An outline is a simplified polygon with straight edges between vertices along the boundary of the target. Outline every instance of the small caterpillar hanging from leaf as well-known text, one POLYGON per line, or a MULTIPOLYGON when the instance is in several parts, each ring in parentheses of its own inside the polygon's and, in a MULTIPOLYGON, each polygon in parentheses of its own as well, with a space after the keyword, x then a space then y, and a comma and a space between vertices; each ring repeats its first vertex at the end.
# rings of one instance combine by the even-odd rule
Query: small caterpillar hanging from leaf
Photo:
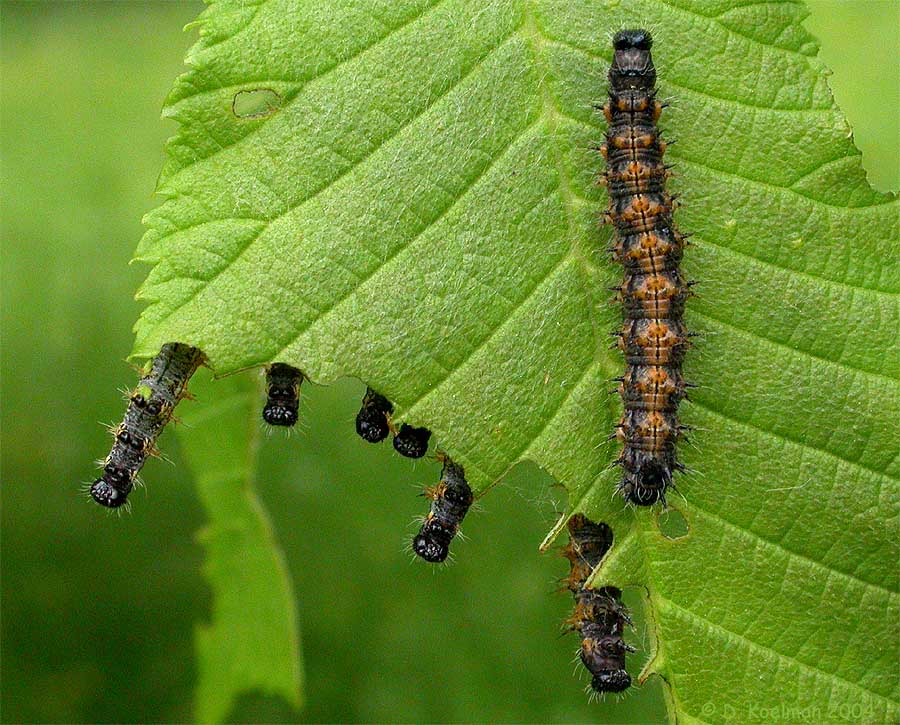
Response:
POLYGON ((393 404, 385 397, 368 387, 355 421, 357 434, 369 443, 378 443, 384 440, 390 432, 394 432, 393 445, 394 449, 403 456, 411 458, 421 458, 426 454, 431 434, 430 430, 403 423, 398 432, 391 422, 390 416, 393 411, 393 404))
POLYGON ((475 498, 466 480, 463 468, 444 456, 441 479, 437 486, 427 489, 425 495, 432 500, 430 509, 418 533, 414 538, 412 544, 415 554, 427 561, 433 563, 443 562, 449 554, 449 545, 458 532, 461 523, 475 498))
POLYGON ((357 434, 368 442, 373 443, 381 442, 389 435, 390 431, 388 416, 393 410, 393 405, 385 398, 368 387, 355 421, 357 434))
POLYGON ((289 365, 282 363, 274 363, 266 368, 266 386, 267 400, 262 413, 264 421, 270 425, 289 427, 295 425, 298 419, 299 401, 299 393, 304 377, 301 371, 289 365))
POLYGON ((404 423, 393 439, 393 446, 396 451, 402 455, 409 458, 421 458, 426 454, 431 433, 427 428, 417 427, 404 423))
POLYGON ((581 514, 576 514, 568 522, 570 541, 562 553, 571 563, 570 575, 563 581, 575 597, 575 609, 567 624, 581 635, 580 659, 592 676, 591 687, 597 694, 622 692, 630 686, 631 679, 625 668, 625 654, 636 650, 625 643, 623 636, 624 626, 631 623, 627 610, 620 601, 621 593, 616 587, 592 589, 585 586, 585 582, 611 546, 613 539, 612 529, 604 523, 595 524, 581 514))
POLYGON ((139 473, 149 455, 156 455, 156 442, 162 430, 171 419, 175 407, 186 394, 188 380, 203 362, 203 354, 197 349, 183 344, 171 343, 163 346, 158 355, 146 366, 144 375, 130 396, 128 408, 121 424, 113 431, 115 442, 103 465, 102 475, 90 486, 90 495, 98 504, 110 508, 118 508, 124 505, 139 473))
POLYGON ((617 462, 625 470, 620 487, 627 501, 642 506, 663 502, 674 471, 685 468, 676 458, 676 441, 687 427, 679 424, 677 410, 687 388, 681 369, 690 338, 682 319, 685 302, 692 293, 679 268, 686 239, 673 224, 674 199, 665 189, 669 171, 662 159, 666 146, 655 125, 663 107, 656 99, 656 74, 650 51, 653 42, 647 30, 622 30, 613 38, 614 56, 609 72, 609 100, 602 108, 609 125, 600 150, 606 161, 605 180, 610 194, 606 219, 615 228, 614 257, 624 268, 624 278, 616 293, 623 306, 623 324, 617 345, 625 354, 626 370, 618 383, 625 411, 615 433, 624 448, 617 462))

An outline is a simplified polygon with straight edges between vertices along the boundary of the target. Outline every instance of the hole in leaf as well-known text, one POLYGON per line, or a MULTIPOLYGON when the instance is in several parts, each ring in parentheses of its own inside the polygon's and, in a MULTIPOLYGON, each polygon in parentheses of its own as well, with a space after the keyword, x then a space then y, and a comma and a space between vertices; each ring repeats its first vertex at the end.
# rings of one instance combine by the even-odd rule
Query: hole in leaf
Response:
POLYGON ((232 110, 235 116, 242 119, 264 118, 280 110, 282 100, 281 96, 272 89, 264 88, 237 91, 233 97, 232 110))
POLYGON ((687 520, 681 512, 674 508, 670 508, 657 516, 657 525, 661 533, 668 539, 675 540, 685 537, 689 532, 689 526, 687 520))

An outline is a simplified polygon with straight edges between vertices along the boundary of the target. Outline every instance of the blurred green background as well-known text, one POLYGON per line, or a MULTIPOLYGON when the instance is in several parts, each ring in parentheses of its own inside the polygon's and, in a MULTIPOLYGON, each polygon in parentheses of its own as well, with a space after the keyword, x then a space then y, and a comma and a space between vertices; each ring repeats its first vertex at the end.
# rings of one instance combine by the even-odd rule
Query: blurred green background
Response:
MULTIPOLYGON (((149 489, 135 493, 133 514, 112 517, 77 496, 79 483, 93 477, 92 460, 105 454, 110 440, 100 423, 116 422, 124 407, 116 388, 131 385, 135 376, 126 363, 139 306, 131 298, 148 269, 128 266, 163 158, 163 144, 173 127, 159 120, 159 110, 191 39, 180 31, 202 9, 200 2, 1 3, 2 41, 2 574, 2 721, 7 722, 165 722, 190 720, 194 677, 192 628, 209 615, 209 592, 199 572, 203 553, 193 538, 204 517, 171 432, 161 443, 174 465, 154 461, 144 470, 149 489)), ((578 721, 657 722, 665 712, 655 683, 617 703, 590 704, 573 672, 574 638, 557 636, 571 599, 553 593, 565 562, 536 550, 562 504, 560 491, 532 467, 516 469, 465 523, 469 541, 456 546, 456 563, 436 570, 411 561, 403 546, 412 532, 411 518, 425 509, 416 494, 436 477, 437 465, 400 460, 385 446, 369 447, 352 433, 352 421, 363 386, 349 381, 328 389, 306 386, 303 432, 290 438, 273 434, 262 448, 261 496, 271 512, 297 591, 307 679, 306 710, 297 714, 278 701, 251 695, 240 702, 232 718, 244 721, 578 721)), ((900 104, 900 3, 896 0, 815 0, 807 26, 823 40, 822 57, 836 71, 831 86, 853 125, 869 176, 880 189, 900 187, 898 108, 900 104)))

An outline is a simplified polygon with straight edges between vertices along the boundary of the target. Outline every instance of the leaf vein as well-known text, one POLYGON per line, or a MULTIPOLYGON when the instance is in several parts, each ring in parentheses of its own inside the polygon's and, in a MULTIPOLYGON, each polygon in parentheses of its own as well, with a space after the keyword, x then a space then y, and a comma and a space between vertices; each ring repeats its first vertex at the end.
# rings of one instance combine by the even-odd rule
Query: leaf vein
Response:
POLYGON ((461 373, 477 354, 497 336, 515 318, 516 314, 559 275, 567 264, 575 260, 574 255, 568 254, 563 256, 543 278, 536 282, 521 301, 517 303, 493 329, 481 340, 476 345, 456 367, 408 405, 407 413, 411 413, 423 400, 437 393, 446 382, 450 378, 461 373))
POLYGON ((688 315, 697 315, 737 333, 742 336, 766 342, 771 345, 818 362, 839 367, 854 374, 873 379, 877 384, 882 385, 884 380, 895 385, 898 381, 885 375, 855 367, 847 363, 818 355, 812 352, 789 345, 757 332, 740 326, 712 315, 707 312, 691 309, 688 315))
MULTIPOLYGON (((363 55, 381 44, 400 31, 429 14, 446 0, 436 0, 424 8, 422 12, 409 18, 393 28, 388 32, 378 37, 372 42, 333 64, 324 68, 318 73, 303 82, 304 87, 325 77, 342 66, 363 55)), ((172 174, 167 181, 197 163, 211 159, 223 150, 237 146, 252 138, 267 126, 263 123, 228 146, 223 146, 217 141, 213 139, 221 148, 208 155, 198 157, 172 174)), ((300 94, 283 106, 282 110, 288 108, 300 94)), ((221 83, 216 87, 219 89, 227 87, 227 84, 221 83)), ((390 140, 391 136, 383 141, 381 145, 390 140)), ((359 161, 364 161, 367 156, 359 161)), ((427 111, 430 106, 423 111, 427 111)), ((273 114, 271 118, 278 114, 273 114)))
POLYGON ((871 287, 855 285, 848 282, 789 267, 727 245, 714 242, 697 232, 695 239, 701 240, 705 244, 736 256, 751 260, 763 265, 784 271, 794 276, 804 277, 820 283, 846 288, 852 291, 861 293, 887 297, 892 300, 897 300, 897 292, 871 287))
POLYGON ((691 403, 716 417, 722 418, 738 425, 757 431, 759 435, 772 437, 839 461, 861 471, 864 471, 890 483, 900 484, 900 480, 894 478, 885 472, 874 469, 858 462, 852 461, 826 449, 817 447, 807 442, 794 439, 784 434, 765 429, 754 423, 736 417, 715 409, 692 398, 691 403))
POLYGON ((341 297, 336 299, 326 308, 320 311, 317 317, 299 330, 293 333, 289 342, 282 347, 280 354, 284 353, 296 340, 314 324, 321 320, 343 302, 357 292, 359 288, 373 277, 388 264, 405 251, 429 229, 437 223, 453 209, 491 168, 502 159, 511 148, 541 123, 542 119, 538 118, 514 136, 511 140, 474 178, 470 180, 455 199, 449 204, 429 223, 392 253, 382 260, 380 264, 359 280, 358 284, 349 290, 341 297))
MULTIPOLYGON (((661 82, 663 86, 672 86, 680 91, 684 91, 705 97, 717 102, 721 106, 725 106, 730 103, 742 107, 774 113, 801 113, 822 114, 835 111, 832 106, 826 106, 805 108, 801 107, 775 107, 758 104, 732 97, 719 95, 674 81, 670 77, 666 77, 661 82)), ((589 58, 609 64, 612 56, 592 51, 557 37, 545 35, 545 42, 567 48, 584 55, 589 58)))
MULTIPOLYGON (((486 62, 488 58, 515 36, 515 31, 500 40, 497 44, 484 53, 466 73, 462 75, 420 112, 370 150, 367 154, 348 168, 344 170, 270 220, 248 239, 229 264, 222 267, 208 280, 207 285, 196 290, 176 306, 166 311, 157 324, 168 318, 195 299, 203 289, 207 287, 239 260, 253 245, 270 225, 314 199, 374 156, 378 151, 430 111, 436 103, 449 94, 486 62)), ((346 295, 322 312, 326 312, 345 299, 346 295)), ((303 328, 294 338, 298 337, 307 328, 303 328)), ((504 151, 518 139, 514 138, 504 151)), ((523 134, 535 124, 522 131, 523 134)), ((379 270, 382 263, 373 273, 379 270)), ((385 263, 396 255, 392 255, 385 263)), ((473 183, 480 177, 476 177, 473 183)))
POLYGON ((708 21, 724 30, 728 34, 745 39, 749 43, 762 49, 771 51, 776 50, 788 55, 800 57, 807 65, 809 62, 809 57, 797 51, 765 43, 749 35, 730 27, 722 22, 716 17, 702 14, 693 9, 681 7, 670 0, 660 0, 661 4, 677 13, 679 13, 708 21))
POLYGON ((891 598, 897 597, 899 593, 879 583, 863 579, 856 575, 832 567, 822 562, 788 548, 781 543, 765 538, 757 532, 739 525, 730 520, 688 501, 682 501, 684 506, 709 519, 713 520, 720 525, 731 529, 747 538, 755 540, 768 547, 782 551, 790 557, 795 558, 817 568, 823 569, 853 583, 859 584, 867 588, 875 589, 886 594, 891 598))
MULTIPOLYGON (((673 153, 672 156, 682 163, 698 167, 719 175, 741 180, 761 187, 775 190, 779 192, 787 192, 808 201, 814 205, 829 209, 836 209, 843 213, 858 213, 894 203, 896 199, 886 196, 881 203, 850 207, 832 204, 808 195, 790 187, 765 181, 715 167, 708 164, 673 153)), ((856 154, 851 156, 856 159, 856 154)))
POLYGON ((771 655, 782 661, 794 664, 798 667, 811 673, 814 677, 840 681, 850 688, 866 694, 872 698, 885 704, 892 710, 896 705, 891 699, 855 682, 846 679, 837 674, 831 673, 764 645, 712 621, 704 616, 678 604, 672 600, 665 597, 657 591, 655 596, 682 614, 685 618, 704 625, 710 633, 716 632, 721 639, 730 640, 743 644, 747 649, 759 651, 771 655))
MULTIPOLYGON (((832 204, 810 196, 788 186, 780 185, 717 168, 696 160, 689 159, 672 152, 671 156, 681 163, 702 168, 712 173, 739 179, 745 182, 765 188, 774 189, 780 192, 787 192, 803 199, 814 205, 829 209, 836 209, 843 213, 854 213, 865 212, 871 209, 895 203, 895 198, 888 196, 880 203, 851 207, 832 204)), ((558 113, 575 123, 594 130, 600 130, 600 127, 576 117, 561 109, 557 109, 558 113)), ((856 158, 855 153, 845 158, 856 158)))

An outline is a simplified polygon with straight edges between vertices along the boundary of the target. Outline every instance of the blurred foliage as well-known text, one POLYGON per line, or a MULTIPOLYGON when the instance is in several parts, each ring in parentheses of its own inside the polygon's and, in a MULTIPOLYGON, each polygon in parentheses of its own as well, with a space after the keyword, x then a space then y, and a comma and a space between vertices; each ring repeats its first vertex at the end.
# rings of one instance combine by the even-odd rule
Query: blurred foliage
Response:
MULTIPOLYGON (((2 452, 2 719, 6 722, 161 722, 189 720, 195 680, 193 629, 210 616, 210 595, 200 575, 201 554, 194 538, 204 519, 172 434, 164 435, 161 447, 176 465, 153 462, 146 468, 147 491, 134 494, 135 514, 108 516, 77 497, 77 482, 93 476, 89 461, 105 453, 110 440, 97 421, 114 422, 124 408, 114 388, 133 384, 135 376, 122 360, 132 346, 131 326, 141 308, 131 298, 147 269, 128 266, 163 158, 163 144, 173 127, 156 119, 189 41, 179 30, 201 10, 200 3, 4 3, 2 7, 2 237, 3 263, 2 452)), ((664 712, 657 696, 591 706, 565 662, 574 654, 575 640, 556 636, 571 600, 552 594, 565 563, 535 551, 562 498, 534 468, 516 469, 465 526, 470 541, 456 548, 457 563, 437 571, 410 563, 402 548, 425 504, 414 495, 436 476, 435 465, 398 460, 386 447, 369 448, 352 434, 352 420, 363 386, 346 380, 330 389, 305 388, 304 432, 289 439, 274 434, 263 445, 262 496, 284 547, 298 600, 307 676, 307 709, 298 714, 276 699, 247 695, 233 714, 234 720, 389 721, 581 721, 618 717, 622 721, 660 721, 664 712)), ((896 67, 897 2, 840 3, 843 12, 854 6, 865 38, 894 37, 895 49, 846 72, 825 42, 822 56, 837 69, 833 84, 855 129, 867 169, 885 185, 897 188, 896 127, 896 67), (871 72, 884 84, 858 101, 838 85, 846 77, 860 89, 871 72)), ((826 38, 853 37, 845 15, 825 13, 809 26, 826 38)))
POLYGON ((238 698, 249 690, 280 697, 298 709, 302 704, 303 678, 294 592, 283 556, 269 517, 257 495, 257 460, 263 428, 259 423, 262 381, 253 375, 235 375, 214 381, 209 370, 203 369, 191 381, 191 393, 208 405, 194 405, 185 410, 178 434, 183 454, 209 520, 196 537, 205 549, 203 573, 212 590, 212 610, 209 622, 197 627, 197 680, 194 715, 199 722, 223 722, 238 698))

